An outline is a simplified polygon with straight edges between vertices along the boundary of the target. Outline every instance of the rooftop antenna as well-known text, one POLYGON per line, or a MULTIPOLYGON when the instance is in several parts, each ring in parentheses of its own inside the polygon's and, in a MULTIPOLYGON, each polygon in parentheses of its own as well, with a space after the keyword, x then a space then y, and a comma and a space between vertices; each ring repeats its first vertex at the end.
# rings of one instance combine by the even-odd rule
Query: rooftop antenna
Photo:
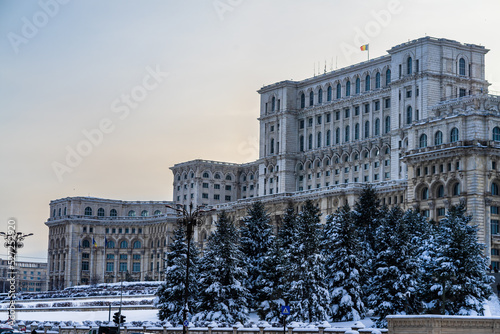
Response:
POLYGON ((330 71, 333 71, 333 58, 332 56, 330 67, 330 71))
POLYGON ((326 74, 326 60, 325 58, 324 67, 324 74, 326 74))
POLYGON ((337 63, 338 59, 338 56, 336 56, 335 69, 338 69, 338 63, 337 65, 338 61, 337 63))
POLYGON ((314 68, 314 76, 316 76, 316 72, 315 71, 316 71, 315 62, 313 64, 314 68))

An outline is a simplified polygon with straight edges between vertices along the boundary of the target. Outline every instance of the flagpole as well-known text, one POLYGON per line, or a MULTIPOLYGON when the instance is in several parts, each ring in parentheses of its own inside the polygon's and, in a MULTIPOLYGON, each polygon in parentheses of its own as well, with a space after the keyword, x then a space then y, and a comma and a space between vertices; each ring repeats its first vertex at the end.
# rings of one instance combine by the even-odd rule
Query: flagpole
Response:
POLYGON ((368 57, 368 61, 370 59, 369 55, 370 53, 370 49, 369 44, 367 44, 367 48, 368 54, 367 53, 368 57))
POLYGON ((105 236, 103 251, 103 283, 107 283, 105 281, 105 271, 106 255, 105 253, 106 249, 106 238, 105 236))

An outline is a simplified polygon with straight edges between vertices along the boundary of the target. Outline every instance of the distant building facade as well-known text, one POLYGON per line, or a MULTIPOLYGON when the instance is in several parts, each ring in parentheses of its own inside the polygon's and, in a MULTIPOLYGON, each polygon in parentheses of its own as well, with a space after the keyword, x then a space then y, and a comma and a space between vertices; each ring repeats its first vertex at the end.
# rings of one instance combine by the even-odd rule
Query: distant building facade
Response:
POLYGON ((87 284, 120 282, 120 280, 162 280, 164 271, 164 259, 167 246, 175 228, 176 214, 165 206, 173 202, 153 201, 126 201, 84 197, 72 197, 50 201, 51 216, 45 223, 49 228, 48 271, 48 289, 54 290, 76 285, 87 284))
MULTIPOLYGON (((260 118, 259 160, 243 164, 198 160, 179 163, 170 168, 174 176, 173 199, 175 203, 186 206, 190 204, 212 206, 218 210, 226 210, 235 221, 244 216, 252 201, 259 200, 264 203, 275 224, 279 224, 285 207, 291 201, 298 210, 304 201, 311 200, 317 204, 324 217, 346 203, 353 204, 365 184, 373 184, 383 204, 418 209, 431 220, 440 220, 450 206, 463 203, 480 228, 480 239, 484 242, 493 267, 498 268, 500 260, 500 191, 500 97, 488 94, 488 83, 485 78, 485 47, 444 39, 425 37, 392 47, 387 55, 300 81, 283 81, 260 88, 260 118)), ((53 240, 65 238, 66 245, 68 233, 75 233, 75 227, 68 229, 69 219, 58 218, 57 213, 70 198, 51 202, 51 209, 55 211, 47 223, 51 229, 60 226, 48 237, 53 240)), ((66 284, 71 275, 53 271, 52 263, 62 263, 58 256, 64 253, 56 244, 49 243, 49 277, 55 282, 64 278, 66 284)), ((197 241, 203 242, 213 228, 215 213, 198 229, 197 241)), ((99 231, 105 236, 105 224, 112 224, 113 220, 98 216, 91 219, 97 225, 101 224, 99 231)), ((81 260, 74 252, 77 233, 70 242, 73 252, 70 259, 81 266, 81 260)), ((168 220, 155 221, 151 217, 151 227, 161 223, 170 226, 168 220)), ((90 237, 89 229, 84 233, 82 221, 78 234, 90 237)), ((85 216, 81 204, 77 215, 85 216)), ((90 265, 101 266, 96 258, 90 265)), ((83 281, 80 273, 76 281, 83 281)))
MULTIPOLYGON (((47 291, 48 286, 47 282, 47 263, 34 262, 20 261, 16 261, 16 284, 15 282, 16 291, 31 292, 36 292, 47 291)), ((1 283, 0 288, 0 293, 8 293, 10 289, 10 284, 11 270, 9 267, 9 260, 0 259, 0 279, 1 283)))

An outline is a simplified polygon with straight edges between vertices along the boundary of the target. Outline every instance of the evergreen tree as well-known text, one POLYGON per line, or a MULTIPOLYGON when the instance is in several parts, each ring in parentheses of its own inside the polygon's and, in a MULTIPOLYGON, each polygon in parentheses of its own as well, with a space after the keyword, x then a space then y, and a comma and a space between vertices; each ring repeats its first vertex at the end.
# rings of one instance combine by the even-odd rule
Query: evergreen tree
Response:
POLYGON ((440 221, 437 229, 436 236, 425 254, 425 266, 422 290, 423 297, 427 303, 428 312, 446 315, 464 315, 477 314, 482 315, 484 311, 483 304, 492 292, 490 284, 494 278, 486 274, 487 266, 487 260, 484 254, 484 245, 478 242, 478 225, 469 225, 471 217, 465 215, 465 207, 457 206, 450 209, 445 218, 440 221))
POLYGON ((272 245, 266 255, 263 265, 262 275, 259 282, 260 290, 257 295, 257 313, 260 319, 272 322, 281 320, 281 305, 288 305, 289 297, 289 291, 294 273, 291 268, 292 258, 292 245, 297 236, 296 229, 296 215, 292 203, 289 203, 284 213, 281 225, 277 236, 273 241, 272 245))
POLYGON ((239 238, 237 230, 224 211, 219 214, 216 224, 217 229, 210 237, 200 265, 200 295, 199 312, 193 316, 193 321, 216 321, 228 324, 233 324, 239 321, 244 323, 248 318, 248 299, 249 295, 248 290, 244 287, 243 282, 247 275, 244 264, 244 258, 239 246, 239 238))
MULTIPOLYGON (((173 242, 169 246, 169 252, 167 255, 166 266, 165 281, 158 289, 156 293, 157 297, 156 304, 159 310, 159 320, 169 320, 173 324, 181 323, 183 318, 183 313, 185 298, 186 260, 187 248, 185 230, 185 226, 180 226, 175 230, 173 242)), ((191 242, 190 253, 189 283, 188 306, 188 320, 196 311, 197 297, 199 293, 197 288, 199 276, 198 266, 199 262, 199 252, 195 243, 191 242)))
POLYGON ((334 215, 328 216, 324 230, 322 245, 322 249, 326 260, 326 278, 328 287, 331 297, 331 319, 334 321, 358 321, 365 317, 365 307, 362 299, 363 293, 360 281, 360 273, 363 269, 359 259, 359 244, 357 232, 352 213, 348 204, 346 204, 337 211, 334 215))
POLYGON ((417 297, 419 274, 419 246, 426 235, 422 233, 426 228, 418 225, 428 225, 427 221, 421 216, 410 211, 404 213, 400 208, 396 207, 387 211, 376 231, 375 244, 378 252, 374 261, 374 275, 371 280, 371 294, 368 299, 370 308, 373 309, 374 315, 378 316, 377 325, 386 326, 385 317, 390 314, 417 314, 421 311, 422 306, 417 297))
MULTIPOLYGON (((269 250, 274 238, 273 233, 273 228, 270 222, 269 216, 265 211, 264 205, 259 201, 253 203, 248 212, 248 216, 243 219, 243 226, 240 231, 241 237, 240 241, 246 264, 248 277, 245 281, 245 285, 252 296, 258 296, 262 287, 259 285, 260 277, 263 271, 263 263, 269 250)), ((256 304, 259 301, 255 298, 252 298, 252 304, 256 304)), ((256 307, 254 305, 249 306, 256 307)))
POLYGON ((320 216, 319 209, 313 205, 311 201, 307 201, 298 216, 296 221, 297 225, 297 233, 292 246, 293 261, 290 268, 295 274, 291 283, 289 294, 290 294, 291 318, 297 321, 307 321, 311 322, 327 320, 330 297, 325 281, 325 260, 320 248, 322 228, 320 221, 320 216))

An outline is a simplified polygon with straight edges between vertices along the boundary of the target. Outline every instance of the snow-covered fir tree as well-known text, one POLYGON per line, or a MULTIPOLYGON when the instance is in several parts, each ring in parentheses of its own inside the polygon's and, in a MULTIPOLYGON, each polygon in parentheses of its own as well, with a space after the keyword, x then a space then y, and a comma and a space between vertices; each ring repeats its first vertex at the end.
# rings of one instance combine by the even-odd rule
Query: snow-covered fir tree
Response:
POLYGON ((295 273, 289 290, 291 311, 291 318, 296 321, 307 321, 311 322, 327 320, 330 301, 330 296, 326 286, 325 273, 325 260, 320 247, 321 242, 322 226, 320 222, 320 216, 319 209, 310 201, 306 201, 296 220, 297 228, 297 232, 292 245, 293 262, 289 268, 295 273))
POLYGON ((331 297, 331 319, 335 321, 358 321, 365 317, 365 307, 362 300, 363 294, 362 288, 360 282, 360 272, 363 270, 359 255, 360 250, 358 236, 352 213, 348 203, 342 207, 338 209, 336 213, 327 217, 323 235, 322 248, 326 263, 326 278, 327 284, 331 297))
POLYGON ((292 204, 289 203, 284 213, 281 225, 278 234, 265 257, 259 282, 260 290, 257 294, 257 306, 256 310, 261 320, 272 322, 280 321, 282 317, 280 312, 281 306, 287 304, 289 300, 288 294, 292 277, 295 273, 291 271, 292 254, 291 247, 296 236, 296 215, 292 204))
MULTIPOLYGON (((157 297, 156 304, 159 310, 159 320, 167 320, 173 324, 178 324, 182 322, 185 299, 186 259, 187 249, 185 230, 185 226, 180 226, 175 230, 173 241, 169 246, 169 252, 167 253, 166 266, 165 281, 158 289, 156 293, 157 297)), ((199 252, 195 243, 191 241, 190 250, 190 260, 189 277, 188 310, 187 318, 190 319, 192 315, 196 310, 197 301, 196 299, 199 294, 197 287, 198 287, 199 273, 198 269, 199 259, 199 252)))
POLYGON ((487 266, 487 259, 484 255, 484 245, 478 242, 478 225, 470 225, 471 217, 466 215, 464 206, 457 206, 452 208, 439 223, 434 240, 426 251, 424 259, 425 268, 422 283, 421 292, 427 304, 427 311, 430 313, 448 315, 468 315, 475 314, 482 315, 484 311, 483 304, 492 292, 490 284, 494 278, 486 274, 487 266))
POLYGON ((244 287, 243 282, 246 279, 247 275, 244 263, 245 259, 239 245, 239 238, 238 231, 225 212, 221 212, 216 223, 216 231, 210 236, 200 264, 200 295, 199 312, 193 316, 193 321, 215 321, 229 325, 238 322, 245 322, 248 318, 248 302, 249 294, 248 290, 244 287))
POLYGON ((386 326, 386 316, 390 314, 420 314, 422 306, 417 295, 419 278, 419 247, 428 236, 422 232, 426 230, 425 225, 429 225, 425 218, 411 211, 403 212, 400 208, 396 207, 388 211, 380 220, 380 224, 375 233, 375 248, 377 252, 373 263, 374 274, 370 281, 371 289, 371 294, 368 299, 369 306, 373 311, 375 316, 378 316, 377 325, 386 326))
MULTIPOLYGON (((245 257, 245 263, 247 267, 247 278, 244 284, 252 296, 257 296, 261 290, 262 287, 259 285, 260 277, 263 271, 263 263, 269 250, 274 238, 273 231, 269 216, 266 212, 264 206, 261 201, 257 201, 252 204, 248 211, 248 215, 243 220, 243 226, 240 231, 241 236, 240 241, 242 250, 245 257)), ((249 306, 253 308, 257 305, 258 299, 252 298, 249 306)))

